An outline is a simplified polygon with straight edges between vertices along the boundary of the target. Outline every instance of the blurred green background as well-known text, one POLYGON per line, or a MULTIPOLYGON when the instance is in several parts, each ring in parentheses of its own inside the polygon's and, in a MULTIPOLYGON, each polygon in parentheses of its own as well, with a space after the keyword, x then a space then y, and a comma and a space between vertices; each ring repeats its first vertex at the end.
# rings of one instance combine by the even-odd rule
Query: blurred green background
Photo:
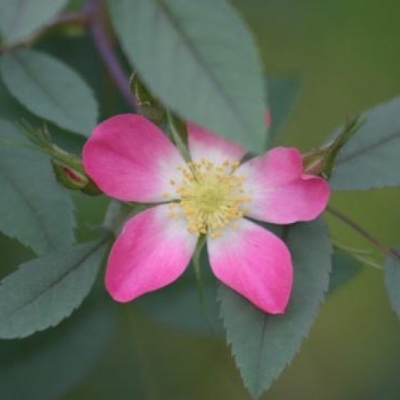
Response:
MULTIPOLYGON (((86 302, 86 306, 56 329, 35 335, 18 343, 4 341, 0 342, 0 399, 5 400, 97 399, 204 400, 249 400, 226 344, 217 333, 193 333, 156 323, 131 305, 114 305, 108 297, 95 294, 86 302)), ((234 4, 240 11, 254 33, 262 52, 267 74, 294 77, 300 81, 300 88, 295 106, 275 143, 297 146, 305 151, 318 144, 349 115, 390 99, 400 94, 400 4, 399 0, 384 0, 377 2, 358 0, 234 0, 234 4)), ((345 400, 400 400, 400 323, 388 303, 384 288, 382 270, 366 266, 364 271, 348 284, 329 296, 299 354, 263 398, 270 400, 302 399, 345 400)), ((390 246, 400 245, 400 190, 394 189, 366 192, 338 193, 333 196, 332 203, 390 246)), ((73 65, 95 89, 106 116, 121 109, 112 86, 91 47, 81 37, 69 39, 47 39, 38 44, 73 65)), ((104 199, 91 200, 76 196, 81 223, 79 234, 81 238, 89 236, 87 226, 101 220, 105 205, 104 199)), ((2 257, 2 275, 33 255, 10 239, 0 237, 2 257)), ((370 249, 368 244, 342 224, 328 217, 333 238, 340 243, 362 249, 370 249)), ((177 318, 204 318, 200 310, 177 310, 177 318)), ((380 262, 380 254, 372 253, 380 262)))

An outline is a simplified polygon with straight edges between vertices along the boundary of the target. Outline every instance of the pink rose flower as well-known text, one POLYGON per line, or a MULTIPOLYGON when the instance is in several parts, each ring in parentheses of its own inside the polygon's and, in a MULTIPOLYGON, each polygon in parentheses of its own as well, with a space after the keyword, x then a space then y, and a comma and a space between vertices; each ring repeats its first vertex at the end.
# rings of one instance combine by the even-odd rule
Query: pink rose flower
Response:
POLYGON ((303 173, 301 153, 296 149, 279 147, 240 164, 245 151, 242 147, 193 124, 188 125, 188 143, 191 160, 188 164, 162 131, 142 116, 129 114, 116 116, 98 124, 83 150, 83 164, 88 174, 104 193, 118 200, 148 203, 155 203, 153 207, 137 214, 127 221, 113 246, 109 256, 105 280, 107 289, 114 299, 121 302, 131 301, 141 295, 163 287, 173 282, 184 272, 194 252, 200 235, 205 235, 211 268, 217 278, 265 312, 276 314, 284 312, 289 300, 293 278, 292 260, 288 248, 282 240, 256 223, 252 219, 278 224, 287 224, 315 219, 326 207, 329 197, 329 187, 324 179, 303 173))

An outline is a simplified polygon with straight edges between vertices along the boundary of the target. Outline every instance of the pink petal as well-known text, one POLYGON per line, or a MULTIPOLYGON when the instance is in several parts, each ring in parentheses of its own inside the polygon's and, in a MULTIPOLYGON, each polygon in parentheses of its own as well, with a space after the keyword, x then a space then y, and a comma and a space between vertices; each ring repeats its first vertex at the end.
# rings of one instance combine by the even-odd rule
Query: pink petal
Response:
POLYGON ((293 275, 291 257, 289 252, 283 241, 268 231, 245 219, 240 219, 237 228, 226 228, 220 236, 213 239, 209 238, 207 242, 211 268, 219 280, 246 298, 263 311, 273 314, 283 313, 287 305, 292 287, 293 275))
POLYGON ((237 144, 206 130, 192 123, 188 123, 188 134, 189 148, 192 160, 197 161, 204 158, 216 164, 222 164, 222 162, 226 160, 233 161, 240 161, 246 152, 245 149, 237 144))
POLYGON ((107 289, 114 299, 121 302, 127 302, 145 293, 150 292, 165 286, 176 280, 184 271, 190 260, 196 245, 197 237, 188 233, 186 220, 177 218, 172 219, 168 217, 168 205, 160 205, 149 209, 136 215, 127 222, 113 246, 109 257, 105 280, 107 289))
POLYGON ((279 147, 272 150, 261 156, 253 158, 238 168, 237 174, 246 176, 243 186, 245 194, 251 197, 251 201, 247 203, 246 215, 256 219, 279 224, 287 224, 296 222, 313 220, 324 211, 327 205, 330 193, 329 186, 326 180, 316 176, 303 174, 302 159, 300 152, 296 149, 279 147))
POLYGON ((126 114, 113 117, 100 123, 95 129, 83 148, 83 163, 85 170, 103 192, 110 196, 120 200, 143 202, 158 202, 177 197, 173 195, 170 180, 181 176, 177 170, 178 166, 184 163, 183 159, 175 147, 157 127, 142 116, 130 114, 126 114), (169 195, 165 195, 168 191, 169 195))

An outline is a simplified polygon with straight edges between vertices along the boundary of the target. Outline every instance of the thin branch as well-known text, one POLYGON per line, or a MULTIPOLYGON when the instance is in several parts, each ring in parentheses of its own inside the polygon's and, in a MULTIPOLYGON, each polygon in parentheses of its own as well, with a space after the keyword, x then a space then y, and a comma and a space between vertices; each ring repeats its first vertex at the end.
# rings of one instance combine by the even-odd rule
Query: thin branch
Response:
POLYGON ((396 251, 392 249, 387 246, 365 229, 355 222, 352 219, 335 208, 331 206, 327 206, 327 211, 341 221, 350 227, 377 248, 377 249, 385 254, 392 256, 396 261, 400 262, 400 255, 396 251))
POLYGON ((89 24, 88 28, 94 44, 112 79, 123 97, 133 110, 136 110, 136 101, 130 89, 129 80, 119 62, 114 52, 110 41, 105 31, 104 26, 99 15, 101 3, 99 0, 88 0, 85 6, 85 10, 89 17, 89 24))
POLYGON ((21 47, 29 47, 35 42, 42 36, 50 30, 58 26, 66 24, 73 24, 81 26, 87 25, 88 21, 88 15, 83 12, 67 12, 61 14, 56 17, 50 22, 40 29, 36 31, 29 36, 21 40, 15 42, 8 46, 6 45, 0 46, 0 53, 21 47))
POLYGON ((47 28, 48 29, 52 27, 57 26, 64 24, 72 25, 70 24, 72 24, 84 26, 89 22, 88 20, 88 16, 86 13, 82 12, 64 12, 56 17, 53 21, 51 21, 47 28))
POLYGON ((58 26, 66 24, 76 24, 87 28, 90 35, 97 50, 109 73, 111 78, 128 105, 135 111, 136 109, 136 103, 135 98, 131 92, 128 78, 120 64, 115 54, 110 40, 106 33, 104 25, 100 14, 102 4, 102 0, 87 0, 83 11, 62 13, 52 20, 51 22, 28 37, 22 40, 15 42, 8 46, 0 47, 0 54, 20 47, 29 47, 50 30, 58 26))

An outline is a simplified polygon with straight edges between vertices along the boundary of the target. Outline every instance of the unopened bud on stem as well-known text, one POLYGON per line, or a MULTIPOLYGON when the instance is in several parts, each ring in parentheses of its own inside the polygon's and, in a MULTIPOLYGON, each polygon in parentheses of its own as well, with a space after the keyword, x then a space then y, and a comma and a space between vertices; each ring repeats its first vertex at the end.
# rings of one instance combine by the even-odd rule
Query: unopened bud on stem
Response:
POLYGON ((336 159, 342 149, 345 145, 361 127, 365 121, 360 120, 360 116, 354 116, 356 117, 349 118, 342 130, 331 142, 326 145, 306 153, 303 157, 304 172, 313 175, 319 175, 327 179, 330 177, 335 166, 336 159))
POLYGON ((92 180, 86 174, 82 165, 81 160, 77 155, 68 153, 54 145, 53 146, 53 150, 51 161, 56 179, 61 184, 71 190, 78 190, 88 195, 99 195, 101 192, 92 180))
POLYGON ((60 148, 52 142, 51 137, 45 126, 43 129, 35 129, 27 123, 23 121, 19 124, 22 131, 32 144, 34 149, 43 153, 44 153, 50 157, 54 173, 57 180, 60 184, 69 189, 82 191, 84 193, 90 195, 99 195, 101 192, 96 185, 85 172, 82 164, 81 159, 78 155, 69 153, 60 148))

